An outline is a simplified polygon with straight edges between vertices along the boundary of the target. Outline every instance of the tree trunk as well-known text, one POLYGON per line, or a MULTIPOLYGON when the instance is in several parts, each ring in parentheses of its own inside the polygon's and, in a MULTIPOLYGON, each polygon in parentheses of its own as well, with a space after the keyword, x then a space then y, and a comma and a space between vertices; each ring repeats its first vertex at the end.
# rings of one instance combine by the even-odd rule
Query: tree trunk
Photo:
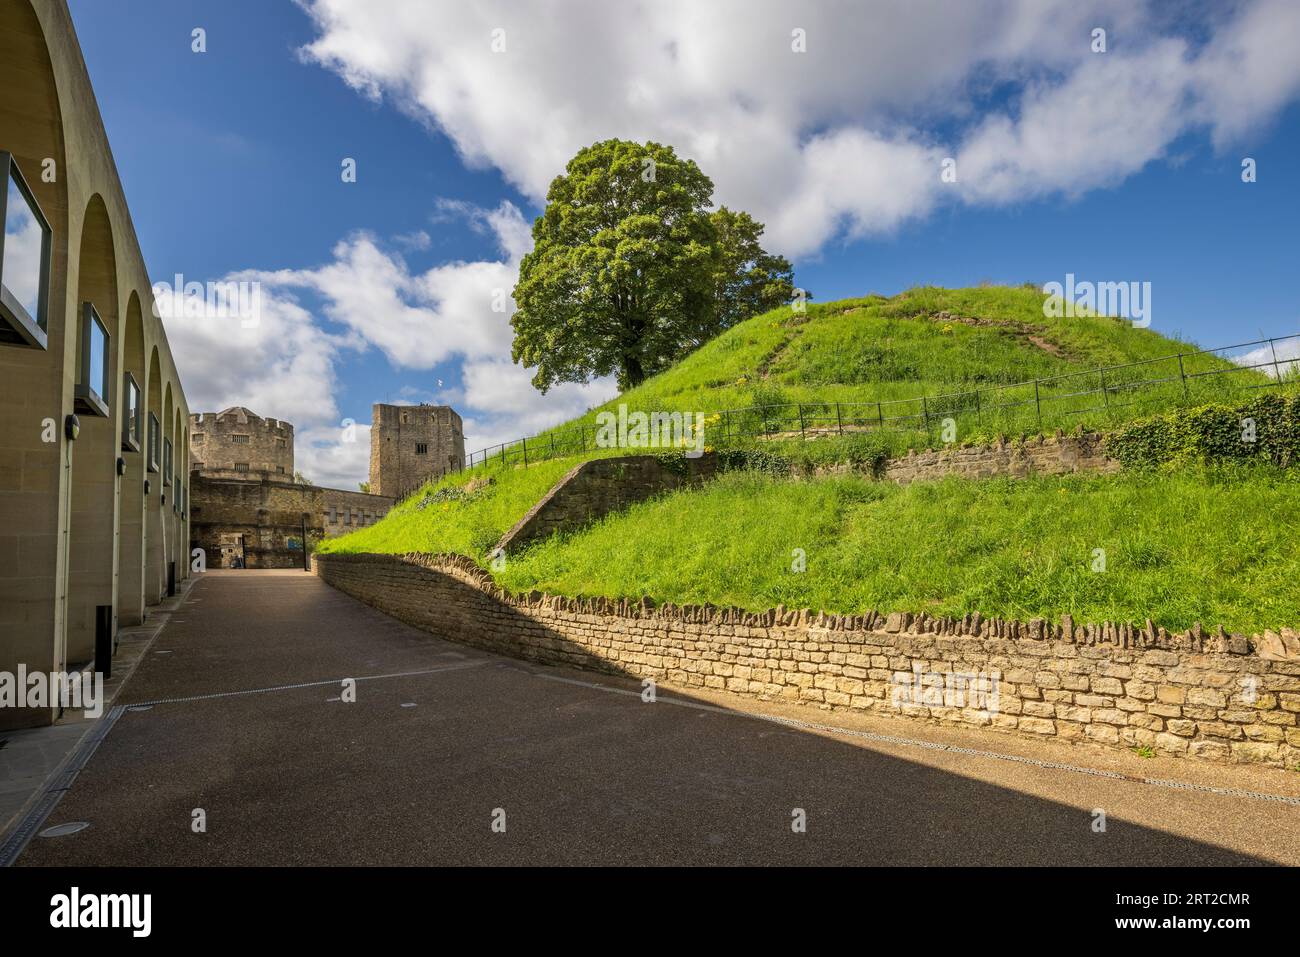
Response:
POLYGON ((642 383, 645 378, 643 366, 634 354, 626 353, 622 359, 623 371, 623 377, 626 384, 625 388, 632 388, 642 383))

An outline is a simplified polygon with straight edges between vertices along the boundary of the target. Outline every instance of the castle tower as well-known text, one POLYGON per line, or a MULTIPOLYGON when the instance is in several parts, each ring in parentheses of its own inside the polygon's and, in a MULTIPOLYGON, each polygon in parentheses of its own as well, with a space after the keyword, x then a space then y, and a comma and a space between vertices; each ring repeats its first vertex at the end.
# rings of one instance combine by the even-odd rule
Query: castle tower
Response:
POLYGON ((190 432, 191 468, 209 474, 228 473, 235 476, 247 474, 249 478, 264 476, 285 481, 292 480, 294 473, 294 426, 287 421, 262 417, 243 407, 232 407, 216 413, 207 412, 189 415, 190 432))
POLYGON ((425 482, 463 468, 465 459, 462 419, 450 406, 419 405, 401 406, 375 403, 372 410, 370 477, 370 493, 399 499, 411 493, 425 482))

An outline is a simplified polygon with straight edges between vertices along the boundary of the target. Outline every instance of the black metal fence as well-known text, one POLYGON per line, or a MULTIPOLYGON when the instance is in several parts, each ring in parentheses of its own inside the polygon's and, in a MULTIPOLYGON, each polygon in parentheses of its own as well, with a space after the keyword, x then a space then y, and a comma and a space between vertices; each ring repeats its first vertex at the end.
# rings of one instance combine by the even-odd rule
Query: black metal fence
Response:
MULTIPOLYGON (((1210 401, 1237 391, 1279 387, 1300 372, 1300 334, 1166 356, 1008 384, 991 384, 971 390, 873 402, 808 402, 753 406, 740 409, 679 413, 691 423, 701 414, 706 422, 706 444, 717 447, 752 438, 807 438, 869 432, 915 433, 954 441, 971 428, 1008 431, 1071 425, 1076 416, 1147 406, 1153 413, 1173 402, 1210 401), (1285 344, 1292 345, 1295 356, 1288 358, 1285 344)), ((598 427, 592 423, 503 443, 469 454, 465 466, 522 464, 598 450, 598 427)))

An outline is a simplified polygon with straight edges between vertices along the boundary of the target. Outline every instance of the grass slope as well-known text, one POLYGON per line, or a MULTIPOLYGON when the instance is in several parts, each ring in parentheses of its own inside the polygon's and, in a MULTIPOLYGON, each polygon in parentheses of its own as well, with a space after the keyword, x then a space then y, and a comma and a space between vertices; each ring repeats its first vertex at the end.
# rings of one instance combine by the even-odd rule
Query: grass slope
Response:
MULTIPOLYGON (((784 307, 740 323, 681 360, 671 368, 592 411, 543 435, 594 425, 596 413, 627 404, 631 410, 709 412, 788 403, 806 403, 805 418, 825 426, 836 422, 834 403, 841 403, 840 418, 875 428, 879 411, 875 404, 910 400, 910 405, 883 408, 887 429, 900 437, 893 444, 905 448, 926 431, 919 398, 996 387, 1132 362, 1149 364, 1107 373, 1108 396, 1074 394, 1102 388, 1100 374, 1080 375, 1039 388, 1044 428, 1107 427, 1161 410, 1185 398, 1177 359, 1150 361, 1197 351, 1199 347, 1110 317, 1045 318, 1042 292, 1022 286, 951 290, 925 286, 888 299, 878 296, 809 305, 801 316, 784 307), (1154 378, 1172 380, 1129 390, 1126 385, 1154 378)), ((954 415, 961 440, 1040 431, 1033 385, 987 393, 979 410, 972 398, 931 404, 929 424, 936 440, 941 416, 954 415), (1023 403, 1018 409, 997 411, 992 405, 1023 403)), ((1214 355, 1188 355, 1183 362, 1192 401, 1225 400, 1229 391, 1260 385, 1268 380, 1214 355), (1227 376, 1200 376, 1224 368, 1236 371, 1227 376)), ((798 412, 792 408, 764 423, 774 431, 798 431, 798 412)))
POLYGON ((799 482, 733 472, 700 489, 679 492, 632 507, 576 534, 542 543, 511 560, 497 578, 512 589, 706 603, 763 610, 779 603, 843 613, 901 610, 956 615, 972 612, 1025 619, 1071 613, 1083 621, 1154 619, 1165 627, 1184 628, 1197 621, 1244 632, 1300 624, 1300 554, 1293 546, 1300 532, 1300 475, 1260 467, 970 482, 952 479, 903 487, 853 476, 799 482), (792 571, 797 548, 806 554, 806 572, 792 571), (1097 548, 1105 551, 1105 571, 1093 571, 1097 548))
MULTIPOLYGON (((797 482, 740 474, 635 507, 575 535, 532 547, 497 575, 510 588, 735 605, 757 610, 780 603, 850 613, 869 609, 1029 618, 1072 613, 1086 620, 1153 618, 1166 627, 1183 628, 1198 620, 1243 631, 1300 624, 1300 592, 1295 591, 1296 478, 1261 468, 983 482, 942 481, 903 488, 853 477, 797 482), (796 547, 807 554, 807 572, 789 572, 796 547), (1106 550, 1107 572, 1092 573, 1093 549, 1106 550)), ((810 306, 806 317, 779 310, 738 325, 664 372, 601 408, 708 411, 771 402, 875 402, 1000 384, 1195 351, 1194 346, 1109 318, 1044 319, 1041 294, 1031 289, 998 287, 966 290, 917 289, 890 299, 876 297, 810 306)), ((609 450, 521 464, 519 455, 443 479, 394 508, 381 523, 320 545, 321 552, 459 552, 486 564, 491 547, 573 464, 609 450), (465 495, 465 484, 485 476, 494 483, 465 495)), ((1186 358, 1187 396, 1175 362, 1150 362, 1131 373, 1135 378, 1173 378, 1135 394, 1120 389, 1098 409, 1099 395, 1061 399, 1045 388, 1046 427, 1082 425, 1107 428, 1196 401, 1234 401, 1268 380, 1253 371, 1196 378, 1199 373, 1235 366, 1211 355, 1186 358)), ((891 452, 928 443, 903 423, 899 431, 804 442, 766 439, 733 441, 829 461, 843 455, 861 462, 883 443, 891 452)), ((962 442, 1037 431, 1037 419, 968 405, 953 409, 962 442)), ((1070 378, 1061 393, 1096 387, 1070 378)), ((1124 374, 1109 374, 1107 386, 1124 385, 1124 374)))
POLYGON ((525 468, 507 470, 490 484, 470 494, 461 491, 476 475, 469 473, 449 476, 399 503, 378 523, 337 538, 324 540, 316 550, 321 553, 360 553, 453 552, 483 559, 501 537, 579 460, 567 458, 544 461, 525 468))

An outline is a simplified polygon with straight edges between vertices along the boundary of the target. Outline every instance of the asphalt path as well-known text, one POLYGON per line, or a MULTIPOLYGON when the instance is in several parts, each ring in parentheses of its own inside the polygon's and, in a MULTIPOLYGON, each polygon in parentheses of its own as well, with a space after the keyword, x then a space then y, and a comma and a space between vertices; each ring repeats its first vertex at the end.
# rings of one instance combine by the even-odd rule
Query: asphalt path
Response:
POLYGON ((19 865, 861 864, 868 865, 1237 864, 1300 863, 1300 788, 1284 786, 1297 775, 1246 768, 1211 769, 1172 759, 1148 762, 976 732, 961 734, 899 719, 870 724, 803 708, 785 708, 661 688, 656 703, 643 702, 638 682, 529 664, 438 639, 394 620, 300 572, 208 573, 196 583, 117 699, 125 709, 45 824, 89 823, 74 835, 33 839, 19 865), (1159 786, 1131 779, 1141 775, 1180 778, 1188 787, 1159 786), (1288 797, 1281 802, 1224 789, 1288 797))

